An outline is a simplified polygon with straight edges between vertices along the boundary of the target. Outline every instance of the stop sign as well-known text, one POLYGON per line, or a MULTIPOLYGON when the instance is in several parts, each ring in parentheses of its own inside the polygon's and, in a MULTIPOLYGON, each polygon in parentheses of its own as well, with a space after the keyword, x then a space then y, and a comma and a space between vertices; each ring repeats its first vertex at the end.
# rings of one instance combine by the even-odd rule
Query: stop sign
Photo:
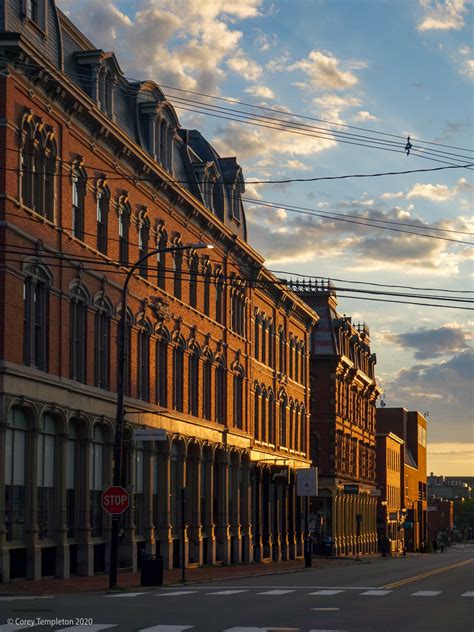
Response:
POLYGON ((120 486, 109 486, 102 494, 102 508, 109 514, 115 516, 123 514, 129 507, 130 501, 128 491, 120 486))

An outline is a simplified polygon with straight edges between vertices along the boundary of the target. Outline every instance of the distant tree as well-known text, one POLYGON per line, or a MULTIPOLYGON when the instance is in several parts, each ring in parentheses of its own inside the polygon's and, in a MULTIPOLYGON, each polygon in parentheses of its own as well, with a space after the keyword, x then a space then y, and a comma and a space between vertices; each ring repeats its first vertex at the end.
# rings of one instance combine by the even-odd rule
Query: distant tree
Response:
POLYGON ((468 528, 474 529, 474 499, 467 499, 463 500, 455 501, 454 506, 454 521, 457 528, 462 530, 463 529, 467 530, 468 528))

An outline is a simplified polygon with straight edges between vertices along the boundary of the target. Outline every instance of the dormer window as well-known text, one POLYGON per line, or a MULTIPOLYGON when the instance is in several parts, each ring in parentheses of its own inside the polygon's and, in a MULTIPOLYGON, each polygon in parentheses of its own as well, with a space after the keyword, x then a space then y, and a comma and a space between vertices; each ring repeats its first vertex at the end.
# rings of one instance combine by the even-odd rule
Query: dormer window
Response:
POLYGON ((23 0, 23 14, 32 22, 43 31, 45 30, 46 21, 45 16, 45 0, 23 0))

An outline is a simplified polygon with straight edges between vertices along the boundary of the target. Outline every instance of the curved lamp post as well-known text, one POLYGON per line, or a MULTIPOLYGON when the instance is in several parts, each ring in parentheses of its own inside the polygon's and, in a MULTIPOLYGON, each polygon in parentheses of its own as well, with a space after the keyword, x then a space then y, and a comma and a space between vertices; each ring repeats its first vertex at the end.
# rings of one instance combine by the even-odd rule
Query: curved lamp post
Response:
MULTIPOLYGON (((172 252, 207 248, 212 249, 213 245, 202 243, 195 243, 186 245, 155 249, 149 252, 134 263, 129 269, 122 289, 121 302, 121 312, 118 327, 118 355, 117 378, 117 394, 116 417, 113 462, 113 486, 120 486, 122 475, 122 455, 124 412, 124 378, 126 355, 125 349, 126 329, 127 296, 128 284, 133 274, 145 260, 154 255, 167 252, 172 252)), ((117 584, 119 517, 112 517, 109 581, 109 588, 114 588, 117 584)))

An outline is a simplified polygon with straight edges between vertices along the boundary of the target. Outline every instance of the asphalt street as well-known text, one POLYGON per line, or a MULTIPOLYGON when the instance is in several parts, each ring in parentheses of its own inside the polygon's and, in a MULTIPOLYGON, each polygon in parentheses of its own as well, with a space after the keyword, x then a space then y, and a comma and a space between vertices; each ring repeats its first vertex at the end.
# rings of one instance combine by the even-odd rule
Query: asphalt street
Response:
POLYGON ((84 632, 187 632, 422 632, 472 632, 474 628, 474 545, 458 545, 444 554, 399 558, 384 558, 343 566, 305 569, 301 572, 231 580, 221 583, 212 582, 126 592, 27 597, 14 595, 0 596, 0 632, 11 632, 15 630, 84 632))

